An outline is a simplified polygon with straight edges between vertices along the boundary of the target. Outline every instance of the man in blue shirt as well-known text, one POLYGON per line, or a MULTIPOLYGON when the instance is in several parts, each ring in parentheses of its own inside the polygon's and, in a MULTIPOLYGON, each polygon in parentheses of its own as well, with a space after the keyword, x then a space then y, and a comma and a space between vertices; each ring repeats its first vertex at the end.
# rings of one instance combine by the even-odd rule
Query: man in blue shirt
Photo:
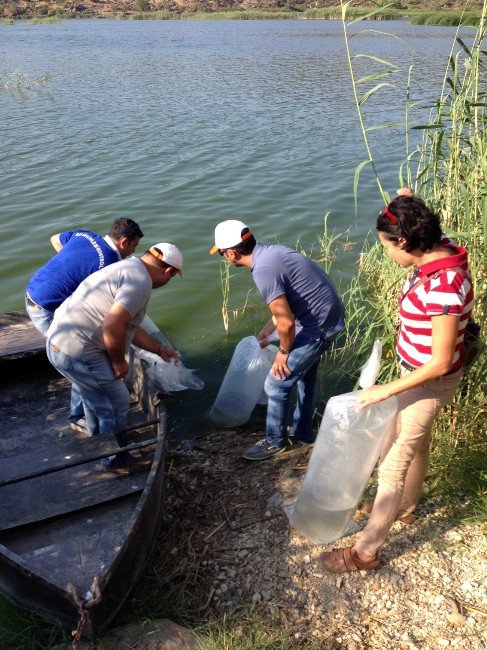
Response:
POLYGON ((276 357, 265 384, 265 391, 268 397, 268 405, 265 438, 243 452, 243 457, 249 460, 263 460, 286 450, 288 439, 287 421, 292 387, 297 384, 297 400, 292 427, 295 443, 310 444, 314 439, 312 424, 317 388, 317 370, 323 352, 330 347, 332 339, 344 328, 344 312, 342 304, 327 274, 315 263, 297 251, 281 245, 266 245, 257 243, 250 230, 242 221, 229 220, 218 224, 215 230, 215 245, 209 253, 219 252, 231 265, 248 268, 259 291, 269 307, 272 317, 257 336, 263 348, 267 345, 267 337, 277 328, 280 343, 276 357), (301 323, 302 330, 296 335, 295 328, 296 319, 301 323))
MULTIPOLYGON (((76 290, 80 283, 93 273, 109 265, 119 261, 133 254, 143 234, 138 224, 131 219, 121 218, 114 221, 107 235, 103 237, 95 233, 85 230, 68 231, 53 235, 50 240, 57 254, 35 273, 27 285, 25 297, 26 310, 36 328, 45 336, 54 317, 55 310, 76 290)), ((84 431, 83 412, 82 400, 76 385, 73 385, 71 399, 71 410, 69 420, 73 429, 84 431)))

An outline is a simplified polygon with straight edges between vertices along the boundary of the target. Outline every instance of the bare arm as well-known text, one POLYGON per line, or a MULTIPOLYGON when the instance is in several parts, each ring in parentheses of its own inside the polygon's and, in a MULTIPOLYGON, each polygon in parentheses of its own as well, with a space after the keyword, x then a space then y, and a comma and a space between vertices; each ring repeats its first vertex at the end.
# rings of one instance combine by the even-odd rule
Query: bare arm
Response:
POLYGON ((276 324, 275 319, 276 318, 272 317, 261 330, 258 334, 257 337, 260 343, 261 347, 265 347, 269 344, 267 339, 276 329, 276 324))
POLYGON ((394 381, 384 385, 377 385, 360 391, 358 398, 358 405, 360 409, 383 400, 389 397, 414 388, 428 381, 439 377, 445 374, 450 370, 455 349, 458 330, 459 318, 452 315, 441 315, 432 317, 432 359, 412 372, 394 381))
POLYGON ((288 354, 277 353, 276 358, 272 367, 271 372, 274 376, 285 379, 291 372, 287 365, 288 356, 295 338, 295 320, 286 298, 283 294, 268 304, 276 324, 280 342, 280 347, 286 350, 288 354))
POLYGON ((158 340, 153 337, 143 329, 140 327, 136 327, 133 340, 133 344, 149 352, 159 355, 164 361, 168 361, 172 358, 179 359, 178 353, 173 349, 171 347, 162 345, 158 340))
POLYGON ((110 357, 114 374, 116 378, 124 378, 128 373, 128 364, 125 358, 125 350, 126 330, 131 317, 130 313, 122 306, 115 302, 110 309, 103 322, 102 329, 103 341, 107 352, 110 357))
POLYGON ((63 248, 62 244, 60 242, 60 233, 51 236, 50 241, 54 249, 58 252, 63 248))

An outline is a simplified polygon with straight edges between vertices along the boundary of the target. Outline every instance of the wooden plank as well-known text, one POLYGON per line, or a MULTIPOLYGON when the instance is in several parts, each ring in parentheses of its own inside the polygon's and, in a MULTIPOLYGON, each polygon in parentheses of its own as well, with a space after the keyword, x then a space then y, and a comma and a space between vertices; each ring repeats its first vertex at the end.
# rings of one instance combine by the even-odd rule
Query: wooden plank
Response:
MULTIPOLYGON (((6 458, 0 460, 0 487, 24 480, 51 473, 55 471, 77 466, 115 454, 121 449, 114 435, 109 434, 72 440, 29 452, 6 458)), ((131 451, 157 443, 156 437, 126 445, 123 449, 131 451)), ((144 421, 121 430, 121 432, 133 432, 156 422, 156 419, 151 421, 144 421)))
POLYGON ((117 475, 110 473, 97 462, 71 468, 4 487, 0 489, 0 530, 7 530, 19 526, 80 510, 87 507, 116 499, 125 495, 142 491, 144 489, 149 471, 142 472, 137 474, 117 475))
POLYGON ((31 355, 45 353, 46 338, 36 329, 25 311, 21 312, 12 312, 4 314, 0 316, 0 360, 9 360, 31 355))

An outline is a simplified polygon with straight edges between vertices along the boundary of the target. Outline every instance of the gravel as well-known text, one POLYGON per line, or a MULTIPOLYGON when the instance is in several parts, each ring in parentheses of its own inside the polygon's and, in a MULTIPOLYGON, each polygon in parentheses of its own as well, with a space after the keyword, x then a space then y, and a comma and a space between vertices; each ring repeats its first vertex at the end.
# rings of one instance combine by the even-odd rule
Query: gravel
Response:
MULTIPOLYGON (((447 505, 438 500, 421 505, 416 522, 408 527, 396 522, 381 553, 382 563, 377 571, 338 575, 326 573, 318 558, 319 554, 336 546, 348 546, 356 541, 356 533, 327 546, 314 545, 290 528, 282 506, 295 498, 304 474, 310 450, 301 447, 264 462, 247 462, 240 457, 240 451, 254 441, 249 434, 233 431, 216 433, 199 439, 193 451, 177 450, 171 452, 168 493, 168 519, 178 522, 187 535, 182 537, 178 553, 188 553, 186 542, 190 545, 192 559, 198 558, 202 580, 206 586, 207 614, 222 615, 244 604, 252 608, 270 625, 284 627, 297 639, 297 646, 307 639, 321 639, 320 647, 353 649, 372 648, 410 650, 419 649, 458 648, 464 650, 487 648, 487 546, 481 525, 460 525, 450 520, 447 505)), ((360 530, 366 521, 366 515, 357 513, 354 519, 360 530)))

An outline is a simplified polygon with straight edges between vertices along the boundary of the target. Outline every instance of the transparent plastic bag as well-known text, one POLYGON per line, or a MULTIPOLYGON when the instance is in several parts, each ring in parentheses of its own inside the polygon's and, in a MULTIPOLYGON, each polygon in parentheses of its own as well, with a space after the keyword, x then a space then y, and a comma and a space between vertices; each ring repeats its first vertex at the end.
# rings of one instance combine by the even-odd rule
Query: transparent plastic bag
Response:
POLYGON ((166 362, 157 355, 142 350, 138 350, 139 357, 144 360, 147 364, 146 372, 149 379, 157 389, 161 390, 166 393, 170 393, 188 389, 201 390, 204 388, 204 382, 195 375, 193 370, 187 368, 179 361, 177 364, 174 359, 166 362))
MULTIPOLYGON (((313 542, 322 544, 334 541, 346 532, 361 497, 378 459, 386 438, 395 427, 398 404, 395 396, 358 411, 357 401, 360 390, 333 397, 328 401, 308 467, 296 502, 285 509, 291 525, 313 542)), ((380 367, 377 358, 378 346, 374 346, 373 352, 365 367, 369 364, 369 377, 365 380, 373 386, 380 367)))
MULTIPOLYGON (((170 393, 188 389, 201 390, 204 388, 204 382, 195 375, 195 371, 187 368, 180 361, 176 364, 173 358, 168 362, 162 360, 160 356, 141 349, 136 346, 132 346, 137 352, 140 359, 143 359, 146 365, 146 373, 151 386, 151 390, 156 391, 161 391, 165 393, 170 393)), ((159 330, 157 326, 148 315, 145 315, 140 327, 165 346, 173 347, 165 335, 159 330)))
POLYGON ((359 381, 359 386, 362 388, 368 388, 374 385, 380 370, 381 357, 382 353, 382 345, 380 340, 376 340, 373 345, 372 353, 367 361, 361 370, 359 381))
POLYGON ((277 353, 277 346, 269 345, 265 348, 261 348, 256 336, 249 336, 241 340, 236 347, 227 371, 217 396, 210 412, 210 419, 219 426, 226 427, 238 426, 248 421, 259 399, 263 398, 262 394, 265 381, 277 353))

